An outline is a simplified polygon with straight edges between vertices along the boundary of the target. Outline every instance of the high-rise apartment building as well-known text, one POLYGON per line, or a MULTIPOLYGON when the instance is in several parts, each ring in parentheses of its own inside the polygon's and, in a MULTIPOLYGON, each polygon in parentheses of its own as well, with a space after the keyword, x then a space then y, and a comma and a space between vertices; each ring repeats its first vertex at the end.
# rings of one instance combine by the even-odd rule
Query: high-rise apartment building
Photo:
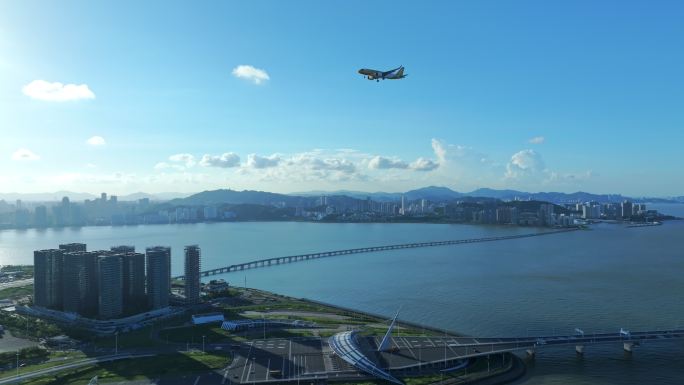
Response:
POLYGON ((633 206, 632 202, 626 200, 622 202, 621 207, 621 214, 622 218, 630 218, 633 214, 633 206))
POLYGON ((127 313, 133 313, 142 311, 147 308, 147 303, 145 293, 145 255, 141 253, 128 252, 120 255, 122 259, 123 269, 123 285, 122 289, 123 293, 124 311, 127 313))
POLYGON ((98 257, 98 318, 105 319, 117 318, 123 314, 123 267, 122 258, 118 255, 104 255, 98 257))
POLYGON ((63 284, 63 292, 62 296, 63 300, 63 311, 75 313, 84 313, 87 306, 87 298, 89 291, 89 282, 92 278, 89 273, 88 268, 88 252, 65 252, 63 258, 62 270, 63 284))
POLYGON ((60 244, 59 247, 60 250, 64 250, 64 252, 85 252, 86 250, 86 244, 80 243, 72 243, 68 244, 60 244))
POLYGON ((184 292, 187 305, 188 304, 195 304, 199 303, 200 297, 200 288, 201 248, 197 245, 185 246, 185 259, 184 292))
POLYGON ((113 246, 109 249, 114 253, 120 254, 127 253, 134 253, 135 251, 135 246, 127 245, 121 245, 117 246, 113 246))
POLYGON ((40 205, 42 206, 38 206, 35 208, 34 217, 34 225, 37 227, 47 227, 48 223, 47 210, 46 206, 40 205))
POLYGON ((148 304, 152 309, 157 309, 165 307, 169 305, 171 270, 171 252, 169 247, 155 246, 146 249, 146 284, 148 304))
POLYGON ((36 306, 60 310, 62 309, 63 280, 62 273, 62 267, 64 251, 56 249, 48 249, 46 250, 38 250, 34 251, 34 290, 33 301, 36 306))

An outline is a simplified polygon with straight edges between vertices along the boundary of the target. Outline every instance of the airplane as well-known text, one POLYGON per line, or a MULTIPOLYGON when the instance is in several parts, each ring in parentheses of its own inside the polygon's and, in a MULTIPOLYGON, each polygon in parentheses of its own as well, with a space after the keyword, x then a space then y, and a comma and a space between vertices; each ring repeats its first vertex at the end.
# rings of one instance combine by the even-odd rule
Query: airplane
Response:
POLYGON ((377 83, 381 79, 383 80, 388 79, 393 80, 397 79, 401 79, 407 76, 407 74, 404 74, 404 68, 405 67, 401 66, 397 68, 389 71, 380 71, 369 69, 364 68, 359 70, 358 73, 363 75, 369 80, 376 80, 377 83))

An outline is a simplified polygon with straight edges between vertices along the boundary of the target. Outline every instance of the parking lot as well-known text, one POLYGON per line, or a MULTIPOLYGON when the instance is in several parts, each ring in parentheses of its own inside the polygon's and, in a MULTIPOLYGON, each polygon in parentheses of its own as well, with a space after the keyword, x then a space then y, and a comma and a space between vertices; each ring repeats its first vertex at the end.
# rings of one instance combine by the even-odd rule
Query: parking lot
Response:
POLYGON ((292 378, 319 378, 326 377, 326 366, 324 362, 323 345, 327 343, 320 338, 296 338, 292 339, 279 339, 257 340, 236 351, 234 360, 228 372, 231 381, 243 383, 254 382, 269 382, 292 378))

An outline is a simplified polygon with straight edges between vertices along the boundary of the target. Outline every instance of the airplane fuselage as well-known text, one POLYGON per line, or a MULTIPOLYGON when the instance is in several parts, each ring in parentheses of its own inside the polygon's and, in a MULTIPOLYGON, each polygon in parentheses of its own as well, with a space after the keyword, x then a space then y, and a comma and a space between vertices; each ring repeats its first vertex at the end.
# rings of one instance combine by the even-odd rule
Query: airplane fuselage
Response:
POLYGON ((388 79, 392 80, 401 79, 405 77, 404 68, 405 67, 401 66, 397 68, 389 71, 381 71, 370 69, 366 69, 364 68, 359 70, 358 73, 363 75, 369 80, 376 80, 376 81, 388 79))

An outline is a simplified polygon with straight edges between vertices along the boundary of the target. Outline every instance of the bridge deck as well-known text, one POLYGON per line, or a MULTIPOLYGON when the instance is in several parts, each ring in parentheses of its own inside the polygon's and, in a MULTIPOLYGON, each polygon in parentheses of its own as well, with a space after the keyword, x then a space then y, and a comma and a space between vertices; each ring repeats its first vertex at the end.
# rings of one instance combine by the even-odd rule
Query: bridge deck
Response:
MULTIPOLYGON (((396 250, 429 247, 488 242, 517 239, 561 233, 578 230, 575 228, 571 228, 544 232, 480 238, 453 240, 400 244, 368 247, 339 250, 279 257, 266 258, 207 270, 201 272, 201 276, 205 277, 213 275, 222 274, 250 269, 268 267, 276 265, 329 257, 335 256, 396 250)), ((177 276, 176 279, 184 279, 184 276, 177 276)))
MULTIPOLYGON (((522 337, 428 337, 407 335, 392 337, 390 351, 378 352, 377 348, 380 343, 380 338, 372 336, 367 337, 359 336, 357 340, 360 353, 381 370, 392 373, 414 373, 426 369, 430 371, 447 369, 457 367, 466 359, 481 356, 542 348, 552 346, 584 345, 632 342, 633 343, 653 342, 684 339, 684 330, 661 330, 657 331, 633 332, 627 337, 619 333, 604 333, 581 336, 569 335, 522 337)), ((301 338, 255 340, 236 350, 234 360, 224 375, 234 383, 282 383, 302 380, 315 381, 326 379, 348 380, 371 379, 370 374, 364 372, 344 361, 331 350, 328 339, 316 337, 299 337, 301 338)))
MULTIPOLYGON (((530 349, 537 349, 550 346, 569 345, 585 345, 628 342, 635 343, 653 342, 677 339, 684 339, 684 330, 661 330, 657 331, 631 332, 629 336, 618 333, 606 333, 578 335, 569 335, 497 338, 487 337, 431 337, 397 336, 391 338, 392 344, 390 349, 386 352, 377 353, 381 367, 389 368, 393 370, 413 367, 446 360, 462 359, 497 353, 512 352, 530 349)), ((378 337, 368 337, 368 347, 377 348, 381 342, 378 337)))

